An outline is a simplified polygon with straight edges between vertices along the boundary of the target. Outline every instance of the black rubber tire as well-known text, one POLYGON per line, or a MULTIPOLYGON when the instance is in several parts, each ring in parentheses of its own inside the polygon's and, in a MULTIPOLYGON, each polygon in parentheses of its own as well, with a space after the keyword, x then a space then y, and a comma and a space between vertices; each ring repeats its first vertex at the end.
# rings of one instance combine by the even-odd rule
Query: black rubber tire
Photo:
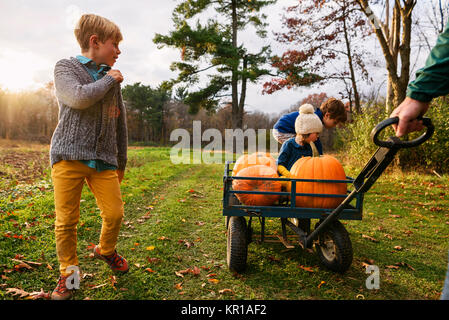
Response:
POLYGON ((230 270, 238 273, 242 272, 246 269, 247 263, 247 256, 248 240, 246 221, 244 217, 231 216, 229 222, 227 233, 227 263, 230 270))
MULTIPOLYGON (((318 237, 318 241, 315 247, 321 263, 327 268, 335 272, 342 273, 347 271, 352 263, 353 257, 353 252, 352 245, 349 234, 343 225, 337 220, 328 226, 318 237)), ((315 228, 319 226, 319 221, 315 228)))

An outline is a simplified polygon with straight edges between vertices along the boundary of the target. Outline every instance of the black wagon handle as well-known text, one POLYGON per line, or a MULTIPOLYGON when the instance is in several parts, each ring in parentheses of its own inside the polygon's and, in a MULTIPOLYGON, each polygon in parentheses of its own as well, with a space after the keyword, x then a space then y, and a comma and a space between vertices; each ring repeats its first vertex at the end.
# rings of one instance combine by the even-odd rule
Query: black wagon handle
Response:
POLYGON ((419 137, 413 140, 409 141, 404 141, 394 136, 385 141, 379 139, 378 137, 381 131, 392 124, 396 124, 400 121, 398 117, 394 117, 386 119, 381 122, 373 129, 371 133, 371 137, 373 141, 377 146, 389 148, 408 148, 415 147, 423 143, 429 139, 433 135, 434 131, 434 127, 430 118, 417 117, 418 120, 422 120, 423 124, 427 128, 426 132, 419 137))

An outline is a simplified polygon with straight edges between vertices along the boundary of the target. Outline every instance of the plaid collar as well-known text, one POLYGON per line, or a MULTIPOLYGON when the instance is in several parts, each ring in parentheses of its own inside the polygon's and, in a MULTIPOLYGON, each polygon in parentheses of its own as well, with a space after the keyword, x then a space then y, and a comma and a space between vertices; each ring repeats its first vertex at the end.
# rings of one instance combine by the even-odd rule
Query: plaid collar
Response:
POLYGON ((101 64, 97 67, 96 63, 93 60, 81 55, 76 56, 76 57, 80 63, 84 64, 85 66, 95 72, 104 76, 111 68, 111 67, 106 64, 101 64))

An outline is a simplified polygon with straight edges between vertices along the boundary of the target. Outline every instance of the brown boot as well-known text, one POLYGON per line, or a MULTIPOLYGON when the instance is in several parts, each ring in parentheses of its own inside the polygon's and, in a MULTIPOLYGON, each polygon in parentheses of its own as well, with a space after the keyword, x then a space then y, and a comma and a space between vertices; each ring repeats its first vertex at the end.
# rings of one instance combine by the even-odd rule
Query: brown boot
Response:
POLYGON ((67 300, 71 298, 72 298, 73 294, 72 292, 73 290, 68 289, 66 283, 66 281, 69 276, 69 275, 66 276, 60 275, 57 286, 54 290, 51 295, 51 299, 54 300, 67 300))

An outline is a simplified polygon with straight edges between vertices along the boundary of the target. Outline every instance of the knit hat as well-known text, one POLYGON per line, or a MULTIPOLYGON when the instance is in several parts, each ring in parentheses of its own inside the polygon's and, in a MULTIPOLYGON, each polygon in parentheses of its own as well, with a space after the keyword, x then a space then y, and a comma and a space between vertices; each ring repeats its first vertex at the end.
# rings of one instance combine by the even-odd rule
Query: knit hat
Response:
POLYGON ((314 107, 309 104, 305 104, 300 106, 299 110, 299 114, 295 122, 295 130, 297 134, 306 134, 318 132, 318 133, 322 132, 323 128, 322 122, 318 116, 314 113, 314 107))

